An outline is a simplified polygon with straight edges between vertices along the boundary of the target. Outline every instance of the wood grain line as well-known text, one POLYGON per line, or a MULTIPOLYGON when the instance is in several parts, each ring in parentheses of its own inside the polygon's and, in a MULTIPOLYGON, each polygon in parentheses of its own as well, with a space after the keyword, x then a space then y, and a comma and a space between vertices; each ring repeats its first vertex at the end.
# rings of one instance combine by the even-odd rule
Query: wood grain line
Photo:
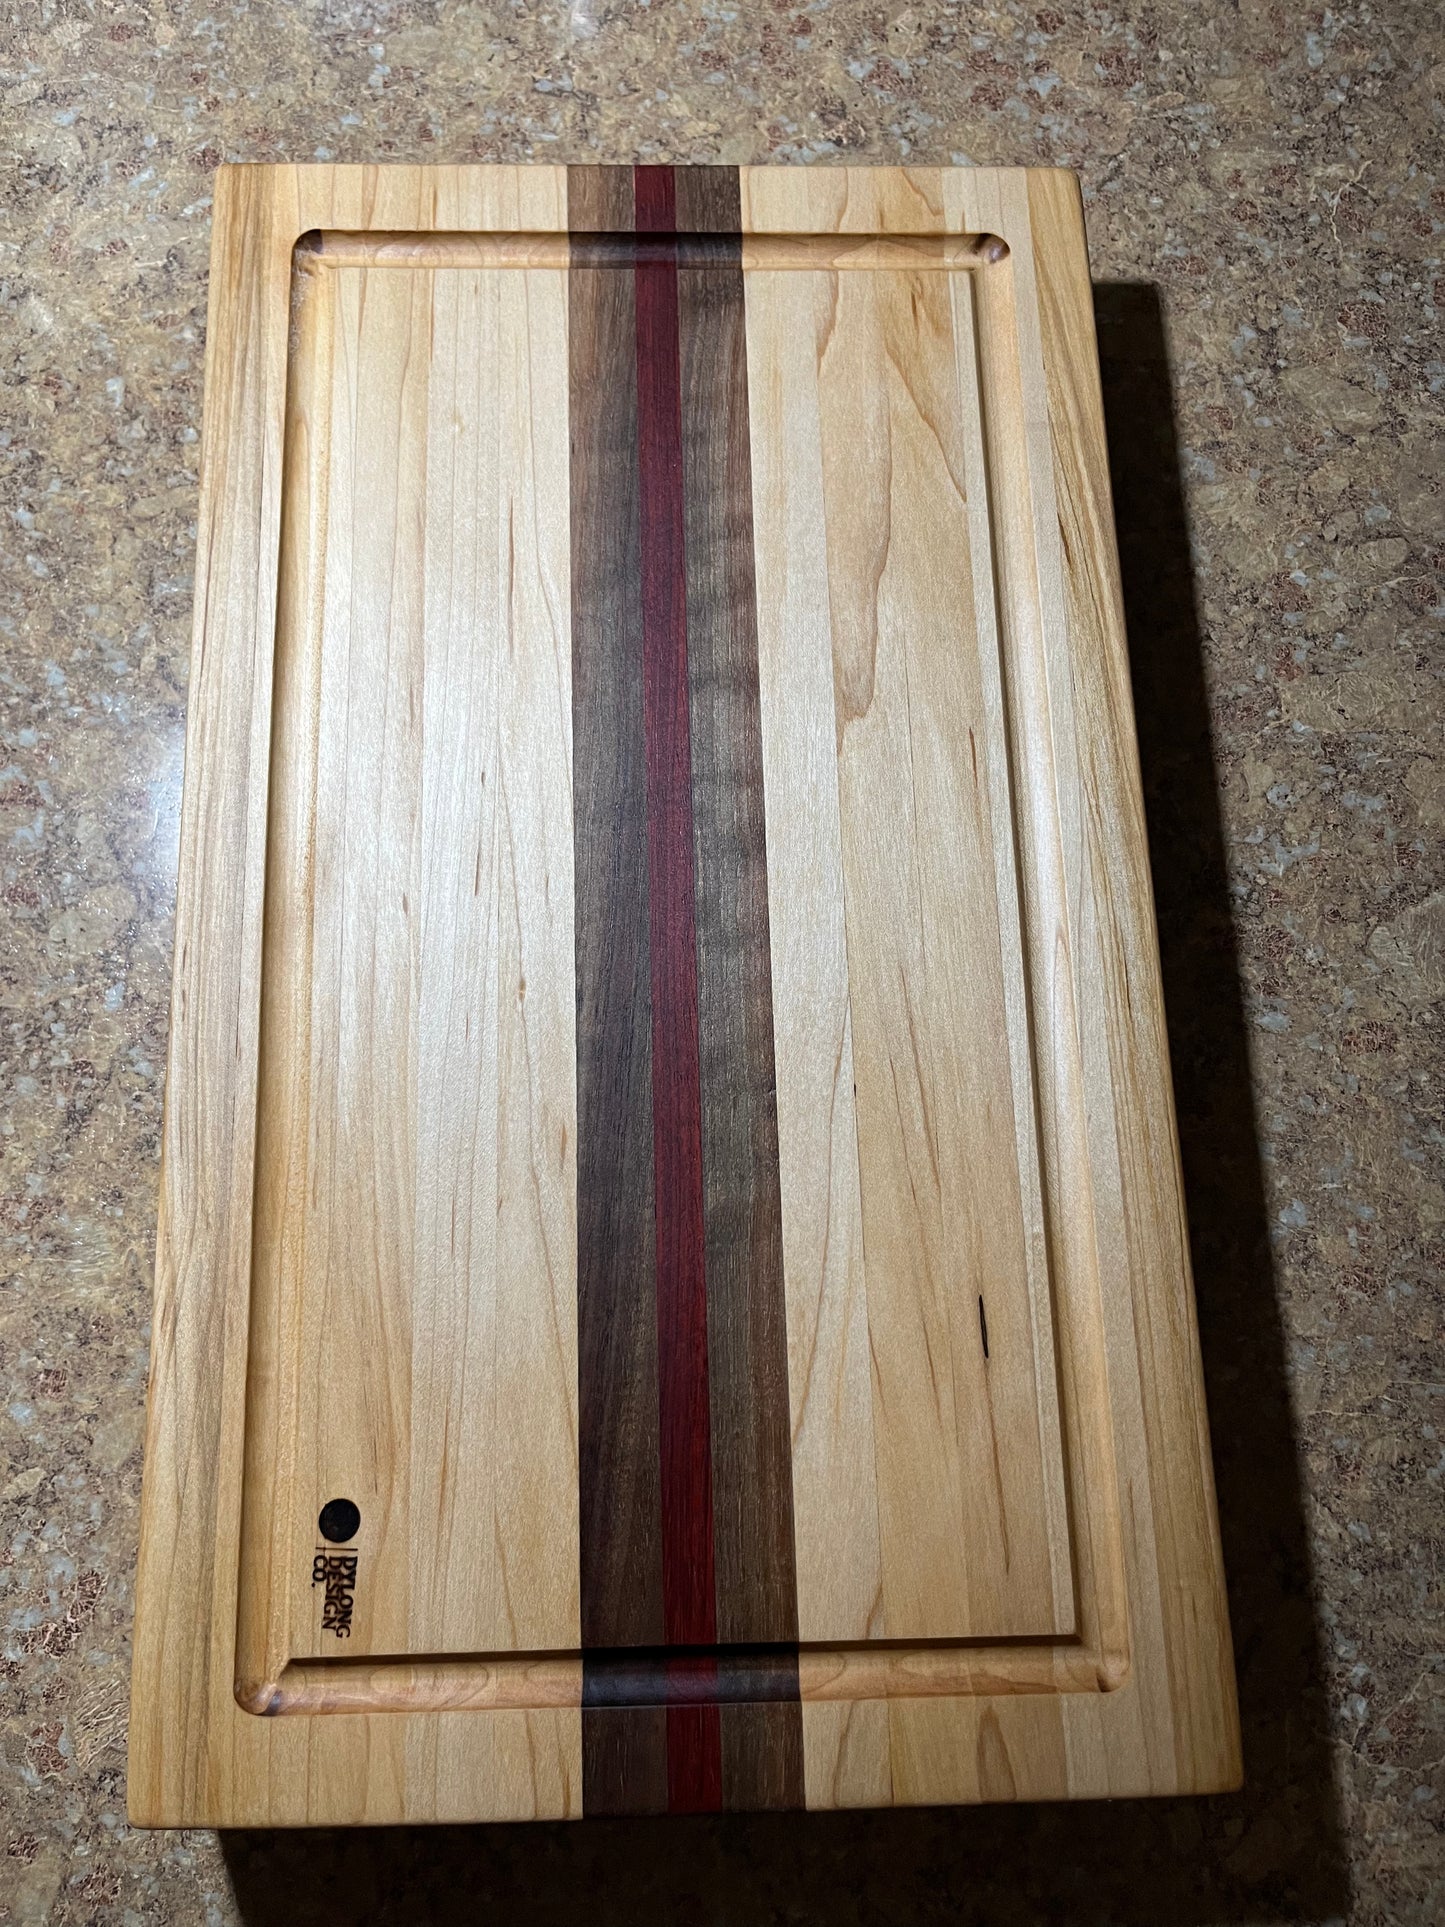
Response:
MULTIPOLYGON (((798 1636, 742 276, 735 242, 731 274, 684 268, 678 273, 717 1624, 720 1641, 793 1641, 798 1636)), ((765 1720, 723 1713, 724 1799, 727 1807, 801 1803, 801 1717, 784 1709, 765 1720)), ((740 214, 736 170, 692 169, 678 183, 678 222, 735 238, 740 214)))
MULTIPOLYGON (((703 1692, 694 1700, 669 1700, 666 1710, 668 1766, 668 1811, 673 1814, 718 1812, 723 1804, 722 1753, 722 1709, 717 1700, 714 1659, 702 1661, 703 1692)), ((686 1663, 668 1660, 669 1671, 686 1663)))
POLYGON ((856 1640, 881 1635, 882 1582, 861 1213, 856 1090, 842 883, 843 870, 817 365, 831 320, 832 298, 822 278, 763 273, 749 278, 746 290, 747 363, 774 1031, 799 1632, 803 1640, 856 1640))
POLYGON ((838 284, 831 332, 819 369, 849 976, 854 1033, 867 1290, 873 1355, 886 1625, 891 1637, 1072 1633, 1073 1611, 1067 1553, 1056 1565, 1050 1527, 1057 1519, 1066 1544, 1051 1337, 1033 1323, 1027 1225, 1036 1202, 1022 1194, 1011 1058, 1028 1056, 1028 1037, 1011 1038, 1006 980, 1018 963, 1019 932, 1000 919, 994 850, 1012 843, 1009 817, 994 825, 990 788, 1006 745, 991 734, 982 695, 971 577, 955 338, 948 283, 900 274, 838 284), (942 588, 934 557, 955 556, 960 574, 942 588))
MULTIPOLYGON (((638 439, 653 1045, 654 1179, 656 1190, 658 1361, 664 1624, 668 1643, 711 1644, 716 1637, 695 906, 678 292, 676 257, 642 261, 635 270, 638 439)), ((710 1810, 721 1800, 717 1709, 668 1709, 669 1807, 684 1811, 710 1810)), ((634 171, 636 219, 639 230, 670 233, 676 224, 672 169, 643 167, 634 171)))
POLYGON ((675 218, 676 236, 680 266, 701 265, 701 260, 688 259, 687 250, 696 243, 700 255, 731 273, 737 269, 741 244, 741 195, 737 167, 714 165, 674 169, 675 218))
POLYGON ((642 670, 633 298, 629 280, 584 271, 572 276, 570 309, 573 682, 579 1146, 579 1304, 583 1514, 581 1531, 582 1635, 585 1646, 663 1638, 657 1445, 651 1016, 642 670))
POLYGON ((406 1645, 410 1583, 410 1451, 417 1169, 414 1148, 418 1072, 410 1037, 420 986, 420 905, 426 659, 424 518, 427 487, 432 277, 372 278, 359 268, 338 275, 330 419, 329 508, 321 646, 313 868, 308 1173, 304 1213, 288 1241, 295 1256, 299 1388, 291 1534, 291 1655, 322 1652, 330 1641, 309 1570, 318 1507, 340 1493, 362 1510, 360 1552, 370 1578, 358 1591, 351 1637, 381 1651, 406 1645), (397 371, 389 392, 371 378, 383 366, 397 371))
MULTIPOLYGON (((581 1622, 585 1672, 587 1648, 660 1644, 664 1637, 659 1459, 649 893, 643 700, 634 289, 632 277, 579 268, 570 277, 570 390, 578 1106, 578 1286, 581 1622)), ((583 1802, 585 1811, 646 1811, 666 1802, 665 1722, 658 1716, 583 1714, 583 1802)), ((631 169, 580 169, 569 172, 569 214, 581 225, 626 226, 632 218, 631 169)))
MULTIPOLYGON (((770 958, 741 277, 683 273, 679 275, 686 556, 705 1219, 718 1633, 721 1642, 797 1638, 770 958)), ((735 177, 731 206, 716 209, 718 222, 737 219, 735 177)))
POLYGON ((639 1708, 584 1706, 582 1717, 584 1768, 583 1811, 590 1816, 641 1816, 668 1812, 668 1708, 660 1705, 639 1708))
POLYGON ((728 1812, 802 1808, 805 1804, 802 1711, 797 1699, 796 1668, 789 1669, 785 1690, 765 1702, 725 1703, 721 1706, 722 1772, 722 1805, 728 1812))
MULTIPOLYGON (((578 235, 628 233, 635 225, 633 169, 630 165, 575 165, 567 169, 566 236, 578 235)), ((436 243, 441 237, 434 234, 421 237, 428 243, 436 243)))

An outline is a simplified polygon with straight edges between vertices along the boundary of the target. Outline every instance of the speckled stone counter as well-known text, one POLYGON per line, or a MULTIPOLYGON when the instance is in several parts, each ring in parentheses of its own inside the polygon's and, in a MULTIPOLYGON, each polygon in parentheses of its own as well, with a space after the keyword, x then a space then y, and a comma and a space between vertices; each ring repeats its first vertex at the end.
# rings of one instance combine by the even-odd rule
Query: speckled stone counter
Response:
POLYGON ((1285 1920, 1432 1923, 1443 1917, 1441 1667, 1441 994, 1445 965, 1441 350, 1445 26, 1430 0, 1352 8, 1154 4, 1119 9, 827 3, 447 7, 432 0, 199 5, 198 0, 13 0, 0 23, 0 1005, 0 1377, 0 1922, 567 1921, 1248 1923, 1285 1920), (219 161, 289 159, 1062 162, 1084 177, 1249 1774, 1245 1795, 1204 1802, 353 1835, 141 1835, 124 1825, 124 1728, 192 579, 211 168, 219 161))

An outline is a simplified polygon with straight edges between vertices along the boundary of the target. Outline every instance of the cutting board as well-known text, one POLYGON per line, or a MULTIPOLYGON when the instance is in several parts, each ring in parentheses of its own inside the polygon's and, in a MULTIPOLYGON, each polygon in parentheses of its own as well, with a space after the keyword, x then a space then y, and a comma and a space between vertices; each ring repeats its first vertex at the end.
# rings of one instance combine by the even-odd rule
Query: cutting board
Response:
POLYGON ((1077 183, 1055 170, 224 167, 216 184, 201 506, 130 1743, 130 1816, 150 1825, 334 1824, 1187 1793, 1237 1783, 1238 1738, 1077 183))

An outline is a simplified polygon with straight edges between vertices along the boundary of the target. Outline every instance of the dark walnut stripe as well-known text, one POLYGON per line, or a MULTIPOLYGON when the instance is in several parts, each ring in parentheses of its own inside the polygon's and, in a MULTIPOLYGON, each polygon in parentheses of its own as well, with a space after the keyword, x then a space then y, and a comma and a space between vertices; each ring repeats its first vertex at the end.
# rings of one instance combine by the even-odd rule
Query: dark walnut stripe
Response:
MULTIPOLYGON (((638 437, 652 978, 654 1150, 664 1621, 667 1644, 710 1646, 716 1640, 698 1015, 677 267, 675 256, 653 251, 634 265, 637 341, 638 437)), ((669 1705, 667 1722, 669 1807, 675 1811, 710 1811, 721 1805, 720 1721, 716 1704, 669 1705)), ((636 227, 642 232, 665 235, 675 229, 674 177, 671 168, 639 167, 634 175, 636 227)))
MULTIPOLYGON (((654 1232, 651 998, 637 444, 636 343, 633 278, 610 267, 574 268, 569 278, 574 806, 578 1135, 577 1158, 580 1549, 581 1632, 585 1649, 657 1645, 664 1640, 654 1232)), ((665 1712, 651 1707, 583 1716, 583 1802, 589 1812, 647 1812, 667 1808, 665 1712)), ((598 231, 626 229, 632 217, 631 169, 576 168, 568 174, 571 220, 598 231)))
POLYGON ((582 1714, 583 1766, 583 1812, 589 1816, 662 1814, 668 1812, 667 1753, 668 1710, 663 1704, 616 1707, 585 1703, 582 1714))
MULTIPOLYGON (((679 271, 688 642, 691 719, 705 1231, 718 1639, 725 1645, 797 1641, 797 1617, 755 590, 740 204, 736 169, 678 170, 678 228, 719 235, 733 257, 730 271, 713 265, 679 271)), ((724 1805, 734 1807, 802 1803, 801 1719, 793 1661, 793 1692, 767 1696, 779 1703, 751 1708, 727 1705, 722 1716, 724 1805)))
POLYGON ((802 1773, 787 1388, 738 189, 736 170, 570 169, 569 226, 599 239, 575 254, 571 272, 572 545, 577 896, 579 1355, 584 1810, 595 1813, 801 1805, 802 1773), (678 249, 678 232, 712 239, 678 249))
POLYGON ((567 219, 570 232, 579 235, 628 233, 634 226, 633 169, 629 166, 577 166, 568 168, 567 219))

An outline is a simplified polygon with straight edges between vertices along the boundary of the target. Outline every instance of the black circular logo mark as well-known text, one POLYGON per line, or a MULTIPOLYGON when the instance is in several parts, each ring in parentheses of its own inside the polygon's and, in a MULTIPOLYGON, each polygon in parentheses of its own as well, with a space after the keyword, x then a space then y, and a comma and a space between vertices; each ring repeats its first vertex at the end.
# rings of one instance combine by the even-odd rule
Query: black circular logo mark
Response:
POLYGON ((329 1542, 339 1544, 347 1542, 355 1537, 359 1528, 361 1517, 360 1510, 353 1501, 343 1498, 334 1498, 323 1506, 318 1519, 319 1530, 323 1538, 329 1542))

